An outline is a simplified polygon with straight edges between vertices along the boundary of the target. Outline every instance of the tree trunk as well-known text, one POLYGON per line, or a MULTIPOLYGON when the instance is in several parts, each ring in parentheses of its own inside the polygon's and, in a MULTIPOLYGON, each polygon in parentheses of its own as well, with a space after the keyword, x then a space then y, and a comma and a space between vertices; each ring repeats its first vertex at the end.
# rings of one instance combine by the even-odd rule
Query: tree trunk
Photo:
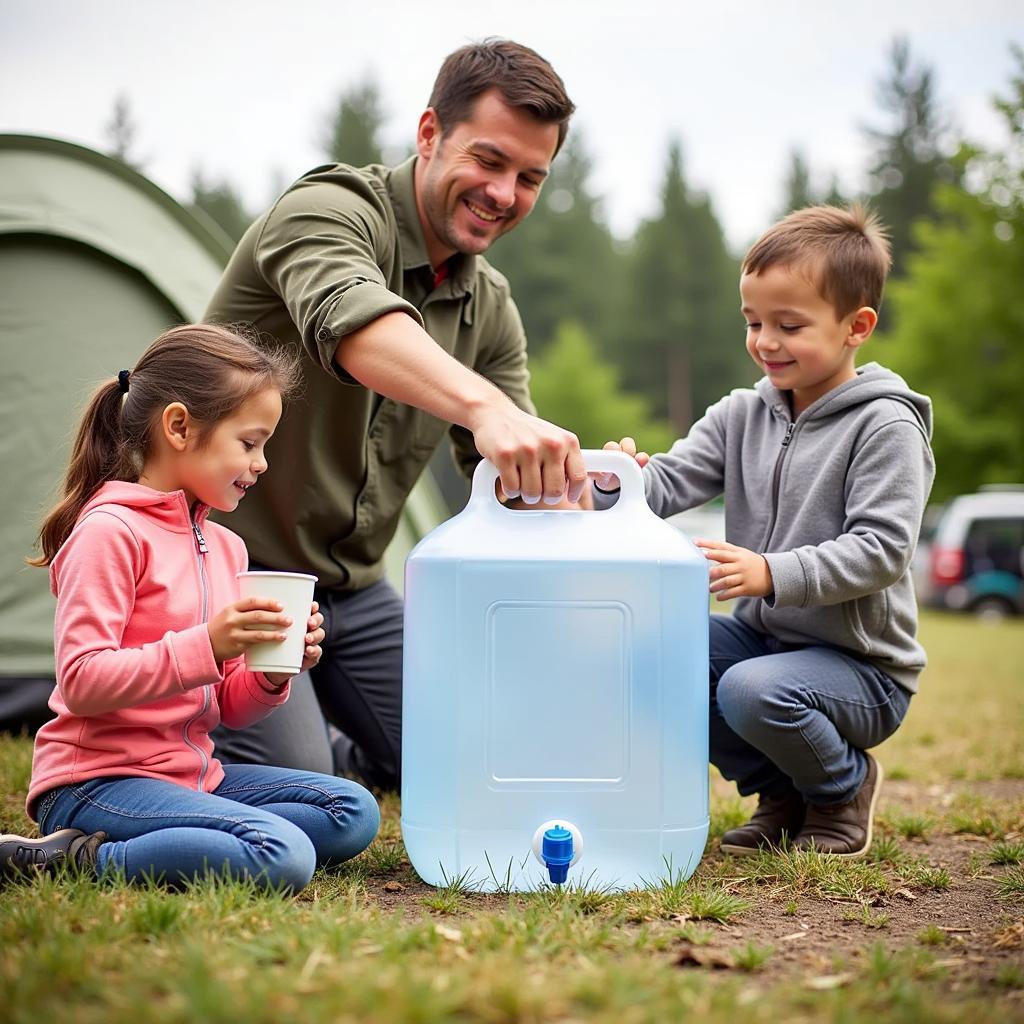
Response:
POLYGON ((669 349, 668 358, 668 383, 667 406, 670 420, 675 428, 678 437, 686 435, 692 423, 692 390, 689 346, 684 343, 678 343, 669 349))

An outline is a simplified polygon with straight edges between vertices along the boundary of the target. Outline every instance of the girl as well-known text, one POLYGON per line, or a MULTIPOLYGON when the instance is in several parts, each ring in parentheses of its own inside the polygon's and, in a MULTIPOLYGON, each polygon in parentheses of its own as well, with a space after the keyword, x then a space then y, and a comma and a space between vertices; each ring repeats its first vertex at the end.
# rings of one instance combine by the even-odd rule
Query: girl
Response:
MULTIPOLYGON (((289 676, 248 672, 241 655, 252 644, 283 639, 281 628, 291 624, 278 603, 263 599, 238 600, 236 574, 248 567, 242 539, 206 518, 210 508, 231 512, 268 467, 264 449, 281 416, 282 400, 297 380, 296 366, 280 353, 265 351, 222 327, 194 325, 173 328, 154 341, 131 372, 125 370, 96 392, 79 427, 61 501, 41 526, 39 566, 49 565, 56 610, 57 685, 49 705, 57 716, 37 732, 27 810, 44 838, 0 836, 0 878, 65 863, 89 871, 120 870, 130 880, 156 876, 173 885, 218 868, 233 877, 254 877, 261 885, 298 892, 309 882, 316 867, 345 861, 365 849, 380 826, 377 804, 368 791, 345 779, 261 765, 221 765, 208 735, 219 722, 240 729, 266 715, 288 697, 289 676)), ((319 662, 323 618, 312 604, 302 671, 319 662)))

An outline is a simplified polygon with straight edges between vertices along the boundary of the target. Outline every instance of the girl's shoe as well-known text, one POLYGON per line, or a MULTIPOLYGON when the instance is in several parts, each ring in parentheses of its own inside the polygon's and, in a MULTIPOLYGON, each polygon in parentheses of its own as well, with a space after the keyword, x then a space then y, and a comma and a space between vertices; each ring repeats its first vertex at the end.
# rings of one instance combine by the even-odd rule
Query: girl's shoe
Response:
POLYGON ((99 832, 88 835, 76 829, 66 828, 41 838, 30 838, 18 835, 0 835, 0 879, 29 876, 42 871, 53 873, 63 866, 94 874, 96 870, 96 854, 99 846, 108 840, 107 833, 99 832))
POLYGON ((794 789, 790 789, 777 797, 760 794, 758 806, 750 821, 723 834, 721 841, 722 852, 743 856, 754 855, 762 849, 772 848, 779 849, 786 839, 793 839, 799 832, 804 822, 805 804, 801 795, 794 789))

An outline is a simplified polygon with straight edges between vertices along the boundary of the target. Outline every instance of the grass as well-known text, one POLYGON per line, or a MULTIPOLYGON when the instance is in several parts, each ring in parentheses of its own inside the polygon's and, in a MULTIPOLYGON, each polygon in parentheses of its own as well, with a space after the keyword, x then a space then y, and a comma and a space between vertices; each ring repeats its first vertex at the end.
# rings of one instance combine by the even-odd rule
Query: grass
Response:
MULTIPOLYGON (((465 875, 423 894, 401 846, 398 798, 383 799, 381 837, 362 856, 333 874, 320 873, 298 898, 262 895, 249 885, 206 880, 174 895, 153 887, 46 877, 0 888, 0 1017, 13 1024, 59 1019, 81 1024, 302 1021, 306 1024, 416 1024, 587 1021, 627 1024, 692 1019, 708 1022, 841 1021, 845 1024, 1011 1019, 1020 1012, 1024 970, 1004 960, 983 979, 950 982, 956 930, 919 923, 899 948, 891 948, 903 900, 936 898, 960 880, 925 855, 934 837, 956 835, 977 851, 973 872, 1004 911, 1008 936, 1024 913, 1024 807, 1020 801, 951 793, 950 781, 1024 778, 1020 738, 1024 733, 1024 706, 1019 681, 1024 622, 982 626, 970 619, 930 615, 921 624, 931 663, 904 728, 880 749, 890 779, 907 779, 934 794, 927 808, 886 808, 868 859, 834 861, 813 852, 731 859, 717 853, 717 836, 745 819, 753 805, 716 778, 712 792, 712 842, 696 874, 686 881, 669 866, 644 890, 620 894, 585 885, 481 896, 465 875), (792 955, 815 940, 814 915, 827 907, 854 945, 834 954, 825 943, 814 968, 793 967, 792 955), (755 927, 766 912, 778 914, 779 935, 810 927, 804 941, 765 940, 755 927), (726 955, 729 967, 680 965, 681 947, 726 955)), ((32 758, 30 742, 0 737, 0 831, 25 831, 23 800, 32 758)))
POLYGON ((1024 779, 1024 693, 1020 686, 1020 666, 1024 658, 1024 618, 986 626, 969 616, 925 611, 920 618, 919 638, 928 653, 929 665, 920 679, 919 694, 912 701, 907 717, 899 731, 878 749, 889 779, 941 782, 953 780, 1024 779))

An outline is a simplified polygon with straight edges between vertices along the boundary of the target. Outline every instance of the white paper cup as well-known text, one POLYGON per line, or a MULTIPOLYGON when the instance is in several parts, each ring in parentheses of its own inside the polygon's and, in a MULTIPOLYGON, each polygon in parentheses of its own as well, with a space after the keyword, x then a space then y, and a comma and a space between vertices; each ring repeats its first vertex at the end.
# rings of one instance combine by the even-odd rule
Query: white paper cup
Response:
MULTIPOLYGON (((285 630, 287 637, 284 641, 256 644, 245 651, 245 666, 251 671, 293 674, 299 673, 304 655, 305 639, 315 583, 319 577, 308 574, 259 570, 237 573, 241 598, 257 597, 275 600, 283 605, 283 613, 292 619, 292 625, 285 630)), ((252 628, 266 630, 267 625, 259 625, 252 628)))

